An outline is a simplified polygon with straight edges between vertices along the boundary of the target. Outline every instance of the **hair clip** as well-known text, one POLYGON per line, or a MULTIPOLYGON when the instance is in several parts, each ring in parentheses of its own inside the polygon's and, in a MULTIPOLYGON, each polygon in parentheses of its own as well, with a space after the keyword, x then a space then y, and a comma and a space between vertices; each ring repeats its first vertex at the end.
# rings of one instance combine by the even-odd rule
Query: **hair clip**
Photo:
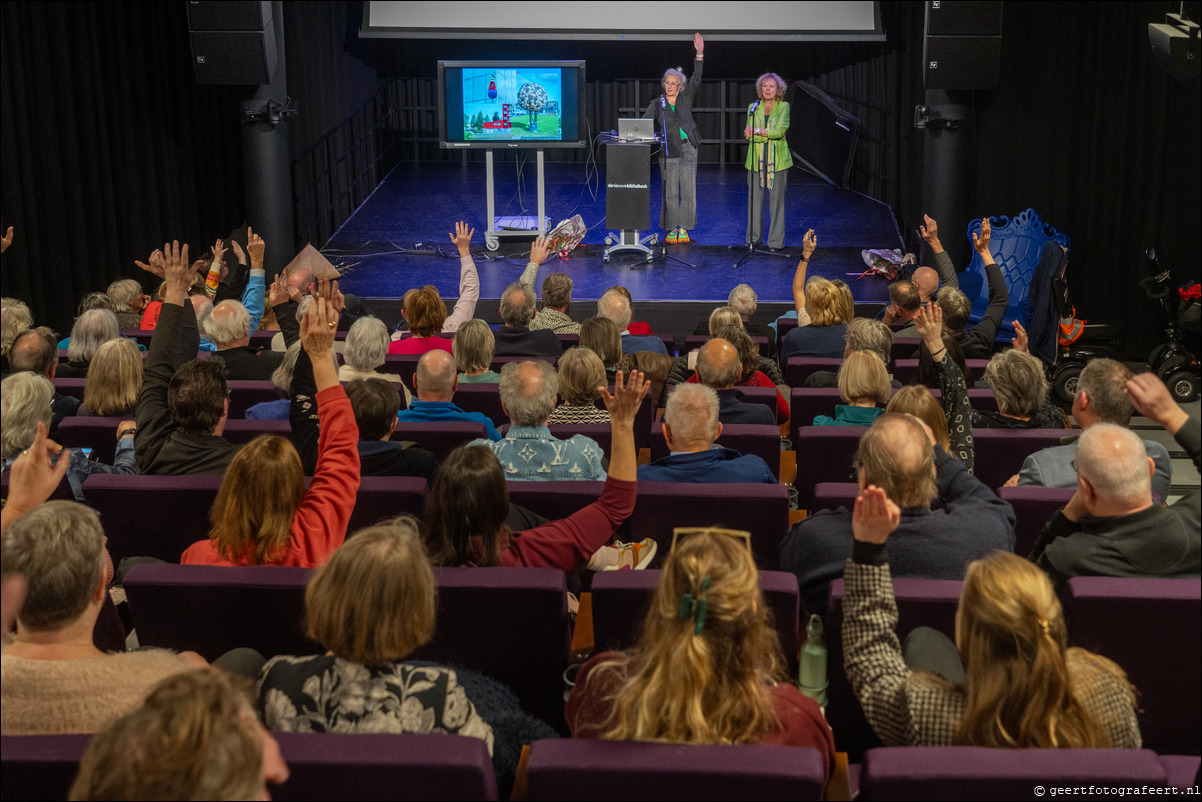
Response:
POLYGON ((707 607, 706 595, 712 583, 711 577, 707 574, 703 579, 696 599, 692 593, 682 594, 679 610, 679 618, 683 620, 695 617, 694 635, 700 635, 703 630, 706 617, 707 607))
POLYGON ((1045 636, 1050 634, 1051 625, 1049 620, 1045 618, 1037 617, 1037 622, 1045 636))

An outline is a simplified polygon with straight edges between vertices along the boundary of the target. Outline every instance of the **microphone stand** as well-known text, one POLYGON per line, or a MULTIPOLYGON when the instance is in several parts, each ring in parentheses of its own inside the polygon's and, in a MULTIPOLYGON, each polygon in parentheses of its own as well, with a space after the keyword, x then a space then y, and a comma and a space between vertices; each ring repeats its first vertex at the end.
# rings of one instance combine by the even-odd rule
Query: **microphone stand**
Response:
MULTIPOLYGON (((767 182, 768 159, 764 158, 762 169, 757 169, 757 175, 760 179, 758 187, 754 182, 749 186, 748 201, 747 230, 749 239, 754 215, 754 193, 760 193, 761 199, 767 182)), ((755 243, 748 243, 745 247, 745 252, 732 267, 737 270, 743 263, 756 256, 767 256, 777 258, 791 259, 791 254, 758 248, 755 243)), ((748 125, 753 131, 748 147, 754 152, 755 144, 754 139, 754 115, 762 102, 757 98, 748 114, 748 125)), ((768 147, 771 143, 766 137, 762 147, 768 147)), ((730 250, 741 250, 740 246, 731 245, 730 250)), ((765 114, 765 129, 767 126, 767 114, 765 114)), ((762 225, 762 208, 761 210, 761 227, 762 225)))
MULTIPOLYGON (((645 261, 649 263, 658 259, 672 260, 691 269, 696 269, 696 265, 673 255, 668 253, 666 235, 660 242, 659 253, 657 257, 653 252, 645 261)), ((666 118, 667 104, 666 97, 661 94, 661 114, 663 138, 662 145, 665 156, 664 161, 668 159, 668 132, 666 118)), ((666 197, 666 187, 662 168, 661 170, 661 214, 662 216, 666 197)))

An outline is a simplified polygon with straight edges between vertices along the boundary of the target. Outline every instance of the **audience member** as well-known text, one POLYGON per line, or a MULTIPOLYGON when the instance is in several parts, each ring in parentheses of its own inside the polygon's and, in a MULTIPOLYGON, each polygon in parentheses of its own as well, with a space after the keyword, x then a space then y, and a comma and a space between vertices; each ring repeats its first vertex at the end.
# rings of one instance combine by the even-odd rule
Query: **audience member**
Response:
POLYGON ((280 353, 252 346, 248 343, 253 329, 251 325, 251 314, 242 303, 232 300, 226 300, 216 305, 203 323, 203 329, 209 340, 217 347, 214 357, 224 361, 227 368, 227 378, 234 380, 269 380, 284 358, 280 353))
MULTIPOLYGON (((33 447, 42 427, 48 431, 52 420, 53 385, 45 377, 29 372, 13 373, 0 383, 0 440, 2 444, 3 470, 8 470, 23 451, 33 447)), ((134 421, 124 419, 115 427, 117 442, 113 464, 109 465, 89 459, 81 449, 63 450, 58 444, 50 443, 46 448, 53 464, 65 456, 68 461, 66 474, 74 499, 84 501, 83 484, 87 476, 94 474, 120 474, 131 475, 135 473, 134 442, 136 430, 134 421)))
POLYGON ((133 417, 136 413, 137 401, 143 378, 143 356, 133 341, 123 338, 108 341, 99 347, 90 364, 82 402, 76 414, 83 416, 122 417, 133 417))
POLYGON ((699 483, 755 483, 776 484, 777 480, 767 463, 757 455, 743 455, 732 449, 714 445, 724 429, 719 419, 719 402, 717 394, 710 388, 693 384, 684 384, 677 387, 668 397, 662 425, 663 435, 669 449, 670 455, 638 468, 638 480, 699 483))
MULTIPOLYGON (((579 333, 581 326, 569 317, 572 297, 573 281, 567 273, 552 273, 545 278, 542 285, 542 308, 536 312, 529 325, 530 330, 550 330, 554 333, 579 333)), ((546 237, 538 237, 531 246, 530 260, 519 280, 520 284, 532 290, 540 268, 551 252, 546 237)))
POLYGON ((93 630, 106 594, 110 577, 105 567, 104 534, 97 512, 83 505, 67 501, 51 501, 40 505, 21 516, 5 532, 2 548, 3 576, 22 575, 28 584, 28 592, 17 617, 16 636, 0 655, 0 730, 5 735, 92 733, 136 707, 154 684, 163 678, 205 663, 198 655, 177 655, 158 648, 106 655, 93 644, 93 630))
POLYGON ((4 296, 0 301, 0 368, 3 372, 2 378, 10 373, 8 362, 10 350, 17 336, 33 326, 33 316, 27 305, 18 299, 4 296))
POLYGON ((902 330, 907 330, 906 336, 914 336, 912 323, 923 303, 920 291, 914 280, 902 279, 889 284, 888 290, 890 305, 885 308, 882 319, 888 326, 897 326, 902 330))
MULTIPOLYGON (((1196 489, 1167 508, 1153 501, 1151 480, 1156 468, 1139 437, 1130 430, 1111 423, 1094 423, 1079 437, 1073 466, 1078 477, 1074 496, 1045 527, 1030 557, 1059 585, 1074 576, 1198 577, 1202 566, 1202 494, 1196 489)), ((1173 399, 1163 382, 1150 372, 1132 377, 1126 384, 1127 395, 1136 411, 1161 425, 1186 452, 1198 469, 1202 455, 1202 428, 1173 399)))
POLYGON ((385 364, 390 342, 387 326, 378 318, 371 316, 359 317, 351 326, 345 339, 342 354, 344 364, 339 368, 338 375, 340 382, 349 382, 357 380, 380 379, 394 384, 404 395, 403 407, 407 407, 413 397, 399 374, 378 372, 378 368, 385 364))
POLYGON ((466 321, 456 332, 452 345, 452 353, 462 373, 458 376, 461 383, 498 383, 501 375, 490 368, 496 342, 493 333, 486 322, 480 319, 466 321))
POLYGON ((271 377, 272 384, 285 393, 285 398, 261 402, 247 408, 243 416, 248 420, 273 420, 282 421, 289 420, 291 404, 289 395, 292 389, 296 364, 303 345, 298 341, 291 344, 283 354, 283 358, 271 377))
POLYGON ((357 379, 347 384, 346 388, 359 432, 358 450, 362 476, 415 476, 430 479, 437 463, 433 453, 416 445, 392 440, 391 435, 397 423, 401 399, 396 385, 380 379, 372 378, 367 380, 357 379))
POLYGON ((580 347, 587 348, 597 354, 605 367, 607 382, 612 384, 616 373, 620 371, 625 375, 636 368, 635 354, 623 352, 620 330, 614 322, 604 317, 594 317, 582 322, 580 336, 580 347))
POLYGON ((600 399, 600 387, 607 384, 605 369, 599 357, 589 349, 581 347, 568 348, 558 362, 558 393, 561 399, 548 420, 548 424, 581 424, 610 423, 610 418, 608 411, 595 405, 600 399))
POLYGON ((983 263, 988 285, 988 305, 981 321, 970 328, 966 328, 971 310, 971 302, 957 287, 947 286, 940 292, 937 300, 944 313, 945 325, 956 337, 966 358, 988 358, 993 350, 993 343, 1000 329, 1009 304, 1009 292, 1007 284, 988 247, 990 239, 990 221, 988 217, 982 219, 980 235, 973 234, 973 244, 983 263))
MULTIPOLYGON (((739 315, 738 324, 723 320, 723 325, 742 325, 752 337, 765 337, 768 342, 770 358, 776 356, 776 330, 767 324, 752 323, 751 318, 757 310, 758 297, 754 289, 749 284, 737 284, 729 293, 727 307, 739 315)), ((698 324, 693 333, 697 335, 709 334, 713 336, 715 328, 712 313, 710 320, 698 324)))
POLYGON ((637 335, 630 332, 629 327, 632 315, 631 303, 627 295, 612 287, 605 292, 597 302, 597 316, 610 319, 620 331, 622 352, 631 354, 641 351, 650 351, 660 354, 667 354, 666 346, 660 338, 649 333, 645 335, 637 335))
POLYGON ((548 329, 531 330, 530 323, 534 315, 536 300, 532 289, 515 282, 509 285, 501 295, 499 311, 503 324, 494 334, 496 356, 545 356, 558 357, 563 349, 554 333, 548 329))
MULTIPOLYGON (((1128 427, 1134 409, 1124 389, 1133 374, 1121 363, 1107 358, 1098 358, 1090 361, 1080 373, 1073 398, 1072 416, 1083 431, 1096 423, 1108 423, 1123 427, 1128 427)), ((1020 472, 1007 482, 1007 486, 1026 485, 1067 488, 1077 486, 1077 473, 1073 467, 1079 441, 1075 440, 1069 444, 1047 448, 1026 457, 1020 472)), ((1151 489, 1161 502, 1167 499, 1170 491, 1172 469, 1169 454, 1163 445, 1156 441, 1143 439, 1145 453, 1156 464, 1151 489)))
MULTIPOLYGON (((941 282, 946 286, 958 290, 959 284, 954 265, 939 240, 937 223, 928 215, 924 215, 924 225, 919 226, 920 234, 930 250, 935 267, 924 266, 916 267, 910 279, 918 295, 918 302, 923 305, 934 299, 941 282)), ((889 327, 905 323, 893 333, 897 337, 915 337, 919 336, 913 322, 915 314, 905 314, 895 299, 885 311, 882 319, 889 327)), ((891 300, 893 300, 893 293, 891 288, 891 300)))
POLYGON ((903 649, 896 635, 897 613, 891 583, 891 533, 898 529, 906 514, 881 488, 862 484, 851 521, 855 541, 845 568, 844 631, 845 663, 848 677, 871 725, 886 746, 955 744, 997 748, 1138 748, 1141 744, 1134 691, 1121 668, 1105 658, 1078 648, 1067 648, 1067 626, 1058 598, 1044 575, 1020 557, 997 550, 968 564, 956 616, 955 641, 928 629, 912 633, 903 649))
POLYGON ((117 317, 121 329, 139 329, 145 309, 151 299, 144 291, 141 283, 134 279, 127 278, 114 281, 108 286, 106 293, 113 301, 117 308, 117 317))
MULTIPOLYGON (((625 330, 629 332, 629 334, 637 336, 647 336, 653 334, 653 330, 649 323, 636 321, 632 319, 627 325, 625 330)), ((615 285, 607 289, 618 293, 625 297, 632 308, 631 314, 633 319, 633 298, 630 292, 625 286, 619 285, 615 285)))
POLYGON ((605 478, 604 454, 599 444, 591 438, 579 434, 565 440, 553 437, 546 426, 554 409, 558 387, 558 378, 554 368, 542 359, 517 363, 508 363, 502 368, 499 386, 502 406, 510 420, 510 426, 504 437, 496 441, 475 440, 468 445, 487 445, 498 459, 508 480, 537 480, 546 481, 569 480, 598 481, 605 478))
POLYGON ((466 412, 451 402, 458 385, 457 367, 453 355, 440 349, 426 352, 419 360, 413 381, 417 399, 399 413, 398 419, 402 421, 425 422, 454 421, 475 421, 483 424, 489 440, 500 441, 500 435, 492 421, 481 412, 466 412))
POLYGON ((813 420, 814 426, 868 426, 879 416, 884 413, 884 408, 877 405, 887 403, 891 396, 891 385, 885 365, 873 351, 856 351, 847 356, 837 375, 837 381, 840 397, 847 403, 836 405, 836 416, 818 415, 813 420))
POLYGON ((1063 411, 1049 400, 1049 386, 1043 364, 1037 357, 1017 349, 1007 349, 990 359, 985 372, 985 381, 992 390, 999 410, 978 410, 974 412, 973 426, 977 428, 1032 429, 1037 428, 1069 428, 1069 423, 1063 411))
POLYGON ((627 652, 600 652, 581 667, 564 712, 573 737, 697 744, 777 744, 818 749, 828 779, 835 761, 835 741, 817 702, 803 695, 786 677, 786 665, 748 544, 720 529, 695 533, 677 543, 666 561, 637 644, 627 652))
MULTIPOLYGON (((880 357, 887 371, 892 359, 891 350, 894 336, 889 327, 880 321, 857 317, 848 322, 844 337, 845 343, 843 355, 844 360, 852 353, 859 351, 869 351, 880 357)), ((813 371, 805 380, 802 386, 809 388, 834 388, 838 386, 838 371, 813 371)), ((902 385, 889 374, 891 387, 897 388, 902 385)))
POLYGON ((86 378, 91 359, 102 344, 120 336, 116 315, 108 309, 89 309, 80 314, 72 328, 68 351, 68 361, 58 365, 56 376, 60 378, 86 378))
POLYGON ((155 686, 141 707, 116 720, 91 738, 70 791, 70 800, 117 800, 270 799, 267 783, 285 783, 290 775, 277 742, 261 725, 243 683, 220 671, 194 670, 172 676, 155 686))
MULTIPOLYGON (((935 445, 920 422, 906 415, 885 414, 875 420, 861 438, 856 458, 859 487, 880 486, 903 510, 900 527, 890 546, 895 575, 928 578, 959 579, 968 563, 996 549, 1014 551, 1014 510, 968 472, 963 464, 935 445), (932 510, 930 504, 936 496, 942 500, 942 509, 932 510)), ((805 608, 809 613, 825 613, 829 583, 840 576, 845 560, 852 554, 851 513, 842 509, 818 511, 793 527, 781 544, 781 567, 798 575, 805 608)))
POLYGON ((739 353, 731 343, 721 338, 713 338, 703 345, 698 356, 697 373, 700 383, 714 390, 719 400, 719 420, 725 424, 759 424, 776 425, 776 416, 771 409, 762 404, 742 402, 734 387, 743 374, 739 353))
POLYGON ((647 566, 657 549, 653 540, 632 544, 614 543, 619 548, 603 550, 615 531, 633 512, 637 483, 633 420, 649 385, 637 370, 626 383, 619 375, 613 395, 605 389, 601 396, 611 414, 612 448, 608 473, 599 498, 573 515, 520 532, 512 532, 504 524, 510 508, 505 470, 491 450, 471 444, 454 450, 439 467, 432 484, 426 520, 426 540, 434 565, 511 566, 551 567, 570 572, 588 565, 594 569, 647 566), (614 558, 607 564, 593 557, 599 552, 614 558))
POLYGON ((854 306, 847 295, 831 281, 821 277, 806 278, 809 262, 818 242, 816 236, 811 229, 803 238, 803 253, 794 277, 792 286, 798 325, 783 337, 780 348, 780 363, 785 366, 790 356, 837 358, 843 356, 845 345, 844 339, 847 325, 854 317, 854 306))
MULTIPOLYGON (((726 340, 738 351, 741 368, 741 373, 735 387, 773 387, 777 389, 776 402, 776 423, 785 423, 789 418, 789 401, 779 387, 785 384, 776 361, 762 356, 757 345, 739 321, 732 325, 718 326, 711 331, 712 336, 726 340)), ((684 358, 677 358, 673 363, 667 383, 674 385, 683 381, 689 383, 701 383, 695 368, 700 348, 687 355, 695 366, 686 376, 684 368, 684 358)), ((726 314, 719 314, 724 308, 718 308, 711 316, 711 322, 725 318, 726 314)))
MULTIPOLYGON (((9 355, 9 365, 12 373, 31 372, 53 381, 57 374, 58 356, 54 333, 46 327, 37 327, 23 332, 14 340, 9 355)), ((78 414, 82 403, 78 398, 61 394, 55 388, 51 401, 52 417, 50 425, 51 438, 61 440, 58 429, 62 418, 78 414)), ((136 346, 131 345, 138 360, 138 369, 141 370, 141 358, 136 346)), ((92 385, 85 383, 85 396, 92 385)))
POLYGON ((403 297, 403 306, 402 315, 408 324, 411 336, 401 339, 392 341, 388 348, 388 354, 423 354, 434 349, 451 353, 451 339, 440 336, 447 319, 446 305, 433 285, 425 285, 419 288, 408 290, 403 297))

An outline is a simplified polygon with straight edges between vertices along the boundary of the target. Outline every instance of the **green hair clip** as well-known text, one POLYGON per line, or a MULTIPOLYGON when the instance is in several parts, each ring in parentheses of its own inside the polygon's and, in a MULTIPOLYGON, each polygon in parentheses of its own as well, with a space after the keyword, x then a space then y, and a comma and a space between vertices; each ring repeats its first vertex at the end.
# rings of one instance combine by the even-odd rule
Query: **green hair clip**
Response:
POLYGON ((703 579, 696 599, 692 593, 682 594, 679 610, 679 618, 683 620, 695 617, 694 635, 700 635, 704 627, 707 609, 707 602, 706 595, 712 584, 712 578, 707 574, 703 579))

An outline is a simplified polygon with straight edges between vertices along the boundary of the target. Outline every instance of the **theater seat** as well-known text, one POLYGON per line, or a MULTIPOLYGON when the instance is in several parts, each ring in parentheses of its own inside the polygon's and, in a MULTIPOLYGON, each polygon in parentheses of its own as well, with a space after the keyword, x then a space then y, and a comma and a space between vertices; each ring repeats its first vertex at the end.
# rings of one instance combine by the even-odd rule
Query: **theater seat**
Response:
MULTIPOLYGON (((780 429, 777 425, 754 424, 725 424, 716 445, 732 449, 746 455, 749 454, 762 457, 779 481, 781 444, 780 429)), ((653 461, 669 456, 668 446, 663 436, 662 422, 652 424, 651 451, 650 457, 653 461)))
POLYGON ((1072 498, 1076 488, 1049 488, 1033 486, 1019 486, 1015 487, 998 487, 996 492, 999 497, 1011 504, 1016 517, 1015 532, 1016 540, 1014 553, 1024 557, 1030 554, 1045 524, 1072 498))

